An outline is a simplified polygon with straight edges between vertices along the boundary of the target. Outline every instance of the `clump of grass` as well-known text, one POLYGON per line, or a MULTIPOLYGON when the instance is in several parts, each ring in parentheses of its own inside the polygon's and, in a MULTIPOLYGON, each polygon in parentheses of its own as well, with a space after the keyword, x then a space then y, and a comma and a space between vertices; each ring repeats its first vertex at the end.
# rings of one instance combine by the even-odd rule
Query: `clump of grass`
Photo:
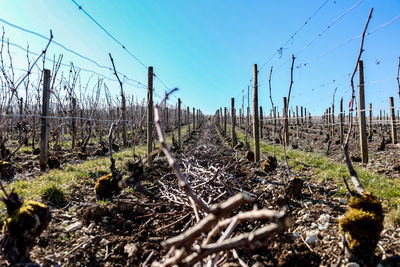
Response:
MULTIPOLYGON (((302 170, 303 166, 307 166, 307 170, 310 174, 310 177, 321 181, 332 180, 338 183, 338 195, 343 196, 348 193, 342 181, 343 176, 348 178, 349 174, 345 163, 341 163, 335 162, 330 158, 321 153, 316 152, 312 153, 289 149, 287 151, 289 165, 293 167, 297 170, 302 170)), ((361 167, 353 166, 358 174, 360 179, 366 190, 373 192, 376 197, 392 203, 386 207, 387 218, 386 219, 387 223, 396 225, 400 224, 400 204, 392 204, 395 203, 400 203, 400 180, 394 180, 384 175, 377 174, 370 170, 365 169, 361 167)), ((260 152, 266 154, 270 154, 274 153, 279 162, 284 160, 283 150, 282 146, 273 146, 260 141, 260 152)), ((237 130, 237 136, 239 140, 244 140, 244 134, 237 130)), ((250 136, 248 140, 253 150, 253 140, 250 136)))
POLYGON ((58 186, 55 184, 50 184, 42 189, 41 196, 42 199, 56 206, 60 206, 65 204, 66 202, 65 194, 62 188, 58 186))

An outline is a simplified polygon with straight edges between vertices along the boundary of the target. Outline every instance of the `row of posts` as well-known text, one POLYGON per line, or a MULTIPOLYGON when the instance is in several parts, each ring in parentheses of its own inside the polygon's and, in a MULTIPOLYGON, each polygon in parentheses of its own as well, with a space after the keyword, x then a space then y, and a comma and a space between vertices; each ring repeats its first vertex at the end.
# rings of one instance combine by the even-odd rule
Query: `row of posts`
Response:
MULTIPOLYGON (((51 75, 50 70, 44 68, 42 105, 40 124, 40 151, 39 164, 41 169, 45 170, 47 166, 49 153, 48 151, 49 137, 49 119, 48 117, 49 113, 50 87, 51 75)), ((148 81, 147 104, 147 151, 149 155, 153 149, 154 118, 153 109, 154 105, 153 100, 153 67, 148 67, 148 81)), ((177 115, 178 143, 180 148, 182 144, 181 129, 183 123, 188 124, 188 134, 191 135, 190 124, 190 108, 187 106, 186 113, 186 123, 182 121, 182 107, 181 109, 182 102, 180 98, 178 100, 177 115)), ((76 99, 72 98, 72 105, 71 123, 72 129, 72 147, 74 147, 76 140, 75 141, 76 131, 76 99)), ((192 132, 194 132, 199 126, 204 117, 201 111, 193 107, 192 120, 193 125, 192 132)), ((126 132, 126 117, 123 110, 122 113, 123 118, 122 122, 123 134, 122 133, 124 147, 127 147, 126 132)), ((151 164, 151 157, 147 163, 151 164)), ((168 127, 168 114, 166 124, 168 127)))
MULTIPOLYGON (((360 134, 360 144, 362 163, 368 163, 368 157, 367 130, 365 111, 364 75, 363 63, 360 59, 359 63, 359 86, 358 117, 356 117, 360 134)), ((263 111, 261 106, 258 106, 258 90, 257 63, 253 67, 253 133, 255 162, 260 161, 260 154, 259 139, 263 137, 263 111)), ((333 115, 335 111, 334 103, 326 111, 322 117, 322 121, 329 127, 330 135, 333 137, 335 133, 335 118, 333 115)), ((389 97, 391 124, 391 139, 393 144, 397 144, 396 118, 395 114, 394 101, 393 97, 389 97)), ((299 117, 298 106, 296 106, 296 114, 292 116, 296 117, 297 133, 299 137, 299 124, 303 125, 308 120, 311 124, 311 114, 307 112, 306 108, 300 107, 300 119, 299 117)), ((288 117, 284 115, 289 113, 289 120, 291 116, 291 112, 284 112, 287 108, 287 98, 283 97, 283 121, 284 135, 283 137, 286 144, 289 144, 289 136, 288 117)), ((232 145, 235 146, 237 141, 235 133, 236 119, 235 101, 233 97, 231 100, 231 133, 232 145)), ((343 105, 343 97, 340 102, 339 125, 339 134, 340 144, 344 143, 344 127, 345 119, 343 105)), ((221 107, 217 112, 218 123, 223 121, 223 132, 226 137, 227 131, 227 109, 225 106, 223 114, 221 107)), ((369 135, 372 136, 372 103, 369 106, 369 135)), ((277 122, 276 116, 277 112, 275 107, 270 113, 274 116, 273 120, 275 130, 277 122)), ((239 124, 243 124, 242 111, 240 108, 239 113, 239 124)), ((247 126, 250 122, 249 109, 247 109, 247 126)), ((382 111, 379 118, 382 122, 382 111)), ((278 119, 279 121, 279 112, 278 119)))

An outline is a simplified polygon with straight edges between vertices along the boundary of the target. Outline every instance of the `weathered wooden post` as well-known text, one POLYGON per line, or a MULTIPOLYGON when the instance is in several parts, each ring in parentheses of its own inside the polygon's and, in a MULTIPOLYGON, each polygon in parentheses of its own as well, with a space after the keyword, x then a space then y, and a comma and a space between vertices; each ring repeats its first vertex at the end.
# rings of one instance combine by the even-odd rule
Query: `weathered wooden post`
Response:
POLYGON ((49 128, 49 121, 48 116, 50 97, 50 74, 51 76, 50 70, 44 68, 43 91, 42 105, 41 124, 41 130, 40 153, 39 164, 42 171, 46 170, 48 159, 48 147, 49 131, 48 126, 49 128))
POLYGON ((304 121, 307 129, 307 110, 305 106, 304 108, 304 121))
POLYGON ((343 98, 341 98, 340 105, 340 144, 342 145, 344 141, 344 121, 343 104, 343 98))
POLYGON ((287 103, 287 97, 283 97, 283 104, 284 128, 284 139, 283 137, 286 146, 290 145, 289 144, 289 134, 288 119, 288 115, 287 108, 288 110, 287 103))
POLYGON ((227 109, 228 108, 224 107, 224 137, 228 136, 227 135, 227 109))
POLYGON ((298 110, 298 106, 296 106, 296 122, 297 134, 297 138, 299 138, 299 117, 298 110))
POLYGON ((22 96, 19 100, 19 121, 18 119, 19 123, 19 142, 23 142, 22 138, 23 132, 23 100, 22 96))
MULTIPOLYGON (((189 138, 191 134, 190 129, 190 109, 191 108, 187 107, 187 117, 188 133, 189 138)), ((218 124, 220 123, 219 121, 219 117, 218 120, 218 124)))
POLYGON ((273 119, 274 129, 274 133, 278 132, 277 131, 277 116, 276 107, 274 107, 273 110, 273 119))
POLYGON ((181 147, 181 100, 182 99, 178 98, 178 145, 180 149, 181 147))
POLYGON ((301 106, 301 122, 302 126, 304 123, 304 119, 303 106, 301 106))
MULTIPOLYGON (((148 83, 147 104, 147 152, 149 156, 152 151, 153 135, 153 67, 152 66, 148 67, 148 83)), ((148 165, 151 165, 152 161, 151 157, 149 157, 148 161, 148 165)))
POLYGON ((334 103, 332 103, 332 107, 331 112, 332 110, 331 122, 332 124, 331 135, 333 139, 335 132, 335 116, 334 107, 334 103))
POLYGON ((359 62, 359 117, 359 123, 360 139, 361 151, 362 163, 368 163, 368 147, 366 131, 365 107, 365 105, 364 83, 363 62, 361 59, 359 62))
POLYGON ((260 137, 262 140, 263 136, 263 113, 262 106, 260 106, 260 116, 259 114, 260 120, 260 137))
POLYGON ((254 64, 253 67, 253 129, 254 149, 254 155, 255 155, 254 159, 255 163, 260 161, 260 157, 259 136, 259 128, 258 107, 258 79, 257 64, 254 64))
POLYGON ((372 129, 372 115, 373 117, 372 112, 372 103, 370 103, 369 106, 369 135, 371 139, 372 137, 373 132, 372 129))
POLYGON ((392 144, 396 144, 397 142, 396 122, 395 113, 394 105, 394 101, 393 97, 390 97, 389 99, 390 103, 391 115, 391 124, 392 140, 392 144))
POLYGON ((193 132, 197 131, 196 130, 195 125, 195 109, 193 106, 192 111, 192 120, 193 132))
POLYGON ((71 99, 72 103, 71 118, 72 136, 72 145, 71 145, 73 149, 75 148, 76 134, 76 98, 73 98, 71 99))
POLYGON ((236 140, 235 129, 236 119, 235 117, 236 115, 234 102, 234 98, 231 98, 231 122, 232 120, 231 131, 232 145, 234 148, 236 144, 236 140))
POLYGON ((248 95, 247 100, 248 100, 247 113, 247 127, 245 128, 249 128, 250 124, 250 103, 249 98, 250 100, 249 95, 249 85, 248 87, 248 92, 247 97, 248 95))
POLYGON ((328 110, 328 125, 327 125, 329 130, 331 131, 331 137, 332 135, 332 118, 331 107, 329 107, 328 110))

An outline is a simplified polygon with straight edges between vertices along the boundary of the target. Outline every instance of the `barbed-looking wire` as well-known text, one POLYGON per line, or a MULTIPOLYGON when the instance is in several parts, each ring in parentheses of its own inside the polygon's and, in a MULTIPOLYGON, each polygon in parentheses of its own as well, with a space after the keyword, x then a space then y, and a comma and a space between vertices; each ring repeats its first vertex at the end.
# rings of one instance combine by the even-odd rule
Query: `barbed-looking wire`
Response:
POLYGON ((128 50, 124 44, 123 44, 117 39, 108 31, 95 19, 80 5, 74 0, 71 0, 78 8, 81 11, 91 20, 103 31, 115 42, 133 58, 144 67, 147 69, 149 67, 146 65, 136 56, 129 50, 128 50))
MULTIPOLYGON (((117 82, 117 80, 108 77, 103 74, 97 72, 93 70, 77 66, 74 63, 74 68, 79 70, 82 71, 91 73, 110 81, 115 82, 117 82)), ((125 81, 125 83, 137 88, 147 88, 147 86, 138 81, 131 79, 125 78, 129 81, 125 81), (132 84, 130 81, 133 81, 137 84, 132 84)), ((19 49, 32 55, 38 56, 39 54, 37 53, 27 49, 18 44, 8 41, 9 45, 19 48, 19 49)), ((61 66, 67 67, 71 67, 72 66, 65 63, 60 63, 61 66)), ((51 58, 47 58, 45 59, 53 63, 57 63, 51 58)), ((124 77, 126 77, 125 74, 124 77)))
POLYGON ((279 49, 275 51, 271 57, 264 63, 263 63, 258 71, 261 71, 267 63, 268 64, 277 54, 281 54, 286 45, 292 40, 293 40, 296 35, 304 28, 319 11, 329 2, 329 0, 325 0, 322 5, 316 10, 313 13, 289 38, 286 42, 283 43, 279 49))
MULTIPOLYGON (((98 67, 105 70, 112 71, 112 69, 111 68, 104 65, 99 64, 98 62, 93 59, 79 53, 75 51, 56 41, 52 40, 52 41, 55 45, 60 47, 64 50, 73 54, 81 58, 94 64, 98 67)), ((43 39, 47 41, 49 40, 49 38, 41 34, 36 32, 17 25, 10 22, 0 17, 0 21, 9 26, 24 32, 34 35, 43 39)), ((144 84, 139 81, 133 79, 129 77, 125 74, 118 71, 118 75, 119 74, 123 76, 127 79, 131 81, 140 84, 144 84)))

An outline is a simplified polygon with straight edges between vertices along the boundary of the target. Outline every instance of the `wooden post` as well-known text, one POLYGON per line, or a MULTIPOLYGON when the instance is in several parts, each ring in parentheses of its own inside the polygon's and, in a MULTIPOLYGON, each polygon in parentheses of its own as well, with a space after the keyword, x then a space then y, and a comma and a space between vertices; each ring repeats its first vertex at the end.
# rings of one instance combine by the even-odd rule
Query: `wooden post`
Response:
POLYGON ((232 120, 231 129, 232 144, 233 148, 236 144, 235 128, 236 120, 235 115, 236 115, 234 102, 234 98, 231 98, 231 122, 232 120))
POLYGON ((260 120, 260 137, 262 140, 263 136, 263 113, 262 106, 260 106, 260 116, 259 114, 260 120))
POLYGON ((250 100, 249 95, 249 85, 248 87, 248 93, 247 97, 248 96, 247 98, 248 102, 247 111, 247 127, 245 128, 249 128, 250 124, 250 103, 249 98, 250 100))
POLYGON ((19 100, 19 116, 20 114, 19 119, 19 142, 23 142, 22 138, 23 132, 23 100, 22 96, 19 100))
POLYGON ((396 123, 395 112, 394 105, 394 101, 393 97, 390 97, 389 99, 390 103, 391 115, 391 124, 392 140, 392 144, 397 144, 397 140, 396 123))
POLYGON ((48 159, 48 145, 49 131, 48 129, 49 125, 48 121, 48 116, 50 97, 50 70, 46 69, 44 69, 43 92, 42 104, 41 125, 41 132, 40 153, 39 164, 42 171, 46 170, 48 159))
POLYGON ((364 83, 363 62, 361 59, 359 62, 359 123, 360 141, 361 151, 362 163, 368 163, 368 147, 366 131, 365 107, 365 105, 364 83))
POLYGON ((71 114, 72 120, 71 118, 72 135, 72 146, 73 150, 75 148, 76 134, 76 118, 75 120, 76 114, 76 98, 72 98, 72 107, 71 114))
POLYGON ((335 131, 335 118, 334 107, 334 103, 332 103, 332 107, 331 112, 332 110, 331 119, 332 126, 331 131, 332 129, 331 134, 332 138, 334 137, 335 131))
POLYGON ((369 135, 372 139, 372 133, 373 135, 372 130, 372 115, 373 117, 372 112, 372 103, 370 103, 369 106, 369 135))
POLYGON ((328 110, 328 129, 331 130, 331 137, 332 135, 332 118, 331 107, 329 107, 328 110))
POLYGON ((127 124, 126 107, 126 101, 125 96, 121 88, 121 106, 122 124, 122 131, 123 147, 127 148, 126 147, 128 146, 127 137, 127 124))
POLYGON ((304 117, 303 110, 303 106, 301 106, 301 123, 303 126, 304 122, 304 117))
POLYGON ((180 149, 181 147, 181 100, 182 99, 178 98, 178 145, 180 149))
POLYGON ((306 129, 307 127, 307 110, 308 109, 304 108, 304 122, 306 125, 306 129))
POLYGON ((188 131, 188 136, 192 135, 191 134, 190 129, 190 110, 188 106, 187 109, 187 117, 188 131))
POLYGON ((227 109, 228 108, 224 107, 224 137, 228 136, 227 135, 227 109))
POLYGON ((195 109, 193 106, 192 113, 193 111, 192 118, 193 122, 192 120, 193 129, 193 133, 194 132, 196 131, 195 124, 195 109))
POLYGON ((255 155, 254 159, 255 163, 260 161, 260 157, 259 136, 259 128, 258 107, 258 81, 257 64, 254 64, 253 67, 253 129, 254 149, 254 155, 255 155))
MULTIPOLYGON (((147 105, 147 152, 149 156, 152 151, 153 133, 153 68, 151 65, 148 69, 148 84, 147 105)), ((149 157, 148 160, 148 165, 151 165, 152 161, 151 157, 149 157)))
POLYGON ((298 110, 298 106, 296 106, 296 122, 297 134, 297 138, 299 138, 299 117, 298 110))
POLYGON ((340 105, 340 144, 342 145, 344 141, 344 121, 343 104, 343 98, 341 98, 340 105))
POLYGON ((283 97, 283 104, 284 128, 284 141, 286 146, 290 145, 289 144, 289 130, 288 123, 287 108, 288 110, 287 103, 287 97, 283 97))

